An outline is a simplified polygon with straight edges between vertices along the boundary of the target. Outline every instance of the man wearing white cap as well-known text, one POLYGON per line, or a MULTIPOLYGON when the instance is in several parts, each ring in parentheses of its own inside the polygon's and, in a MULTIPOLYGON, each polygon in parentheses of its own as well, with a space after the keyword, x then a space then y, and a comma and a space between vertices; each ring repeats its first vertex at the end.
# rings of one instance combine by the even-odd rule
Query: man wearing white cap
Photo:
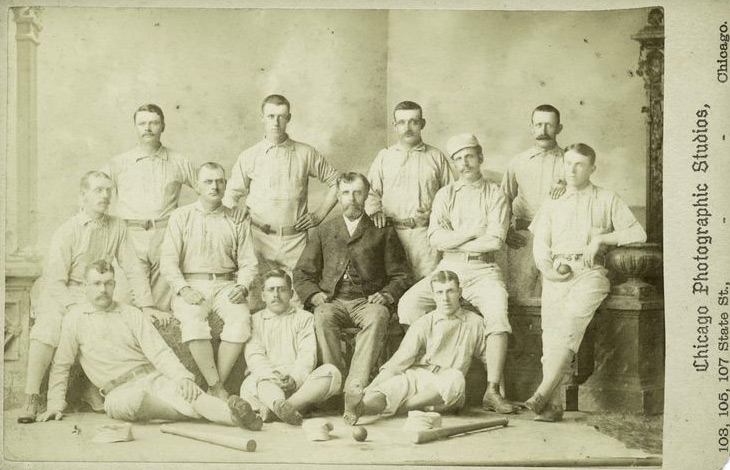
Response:
POLYGON ((535 140, 534 146, 514 157, 510 162, 502 180, 501 187, 507 198, 508 205, 512 212, 512 221, 505 241, 507 261, 507 284, 511 298, 532 298, 539 297, 541 288, 539 273, 532 259, 532 244, 533 236, 527 229, 544 200, 557 198, 565 192, 565 184, 563 174, 563 152, 556 139, 562 129, 559 110, 547 103, 534 108, 531 118, 530 128, 535 140))
MULTIPOLYGON (((507 293, 499 268, 494 261, 494 253, 502 247, 507 232, 509 211, 504 195, 500 188, 482 177, 480 166, 483 161, 482 149, 476 137, 470 134, 459 134, 448 140, 447 149, 460 176, 459 180, 439 190, 434 199, 428 232, 431 245, 444 253, 437 269, 455 272, 461 281, 462 295, 478 309, 484 319, 486 339, 486 351, 488 363, 488 387, 483 399, 483 408, 503 413, 511 413, 516 409, 500 395, 499 389, 506 355, 508 336, 511 330, 507 314, 507 293)), ((428 278, 420 281, 404 294, 399 303, 398 312, 400 323, 409 325, 435 307, 428 278)))
POLYGON ((421 106, 411 101, 404 101, 396 105, 393 115, 393 125, 398 135, 398 143, 380 151, 371 165, 368 175, 371 186, 370 194, 367 201, 366 210, 377 227, 381 228, 385 226, 388 218, 394 227, 400 241, 403 246, 415 280, 419 280, 432 272, 439 262, 439 252, 428 243, 427 227, 434 196, 439 189, 454 181, 454 175, 447 159, 440 150, 422 141, 421 132, 426 124, 421 106))

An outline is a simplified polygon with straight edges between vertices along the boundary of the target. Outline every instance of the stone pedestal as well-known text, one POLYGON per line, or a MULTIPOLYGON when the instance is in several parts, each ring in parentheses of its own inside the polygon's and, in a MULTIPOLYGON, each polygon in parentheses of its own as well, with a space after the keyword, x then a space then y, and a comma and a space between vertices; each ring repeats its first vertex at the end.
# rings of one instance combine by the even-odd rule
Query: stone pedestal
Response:
POLYGON ((6 260, 5 302, 4 347, 4 384, 3 388, 4 396, 3 409, 11 409, 21 406, 23 401, 29 341, 30 321, 30 293, 32 285, 40 274, 40 269, 37 262, 9 256, 6 260))
POLYGON ((664 390, 664 326, 663 303, 661 299, 645 300, 623 296, 611 296, 602 304, 593 321, 595 331, 594 372, 579 388, 580 411, 605 412, 618 412, 652 414, 662 413, 664 390))
POLYGON ((664 332, 664 307, 662 298, 653 285, 644 282, 641 278, 662 269, 661 247, 657 244, 634 244, 612 250, 607 257, 608 266, 628 279, 625 283, 613 286, 611 293, 598 310, 592 324, 594 331, 594 372, 579 389, 579 402, 581 411, 603 411, 654 414, 663 412, 665 343, 664 332))

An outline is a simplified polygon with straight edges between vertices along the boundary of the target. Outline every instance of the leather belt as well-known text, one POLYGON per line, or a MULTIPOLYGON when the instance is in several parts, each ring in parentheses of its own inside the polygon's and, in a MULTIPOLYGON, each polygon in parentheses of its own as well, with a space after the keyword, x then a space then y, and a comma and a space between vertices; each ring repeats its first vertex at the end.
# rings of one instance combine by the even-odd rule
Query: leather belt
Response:
POLYGON ((264 224, 256 220, 252 216, 251 220, 251 224, 266 234, 276 234, 280 236, 292 235, 300 233, 294 226, 276 227, 269 224, 264 224))
POLYGON ((212 281, 217 280, 228 280, 228 281, 237 279, 237 273, 233 272, 227 273, 184 273, 183 275, 186 280, 208 280, 212 281))
POLYGON ((406 219, 391 219, 392 225, 396 228, 401 228, 410 229, 422 227, 427 227, 429 222, 428 223, 428 219, 423 219, 410 218, 406 219))
MULTIPOLYGON (((580 253, 576 253, 572 254, 554 254, 552 257, 553 260, 564 260, 570 262, 576 262, 582 260, 584 254, 580 253)), ((601 265, 601 266, 605 265, 605 254, 598 253, 594 260, 594 265, 601 265)))
POLYGON ((151 365, 148 364, 139 366, 120 376, 108 382, 99 390, 102 397, 106 397, 113 389, 137 377, 151 373, 156 369, 151 365))
POLYGON ((144 229, 146 231, 151 229, 162 228, 166 227, 169 219, 150 220, 126 219, 125 220, 127 227, 144 229))
POLYGON ((494 256, 493 252, 472 254, 459 252, 444 252, 442 258, 443 260, 448 261, 460 261, 467 262, 478 261, 488 263, 494 263, 494 256))
POLYGON ((520 218, 516 218, 514 224, 514 228, 517 230, 527 230, 532 222, 531 220, 520 218))

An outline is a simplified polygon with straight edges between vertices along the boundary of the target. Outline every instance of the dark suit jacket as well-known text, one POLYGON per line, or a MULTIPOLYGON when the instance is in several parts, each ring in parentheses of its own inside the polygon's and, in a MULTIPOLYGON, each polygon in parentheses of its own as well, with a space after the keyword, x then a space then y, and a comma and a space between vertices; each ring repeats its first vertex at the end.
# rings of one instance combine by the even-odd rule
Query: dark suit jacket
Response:
POLYGON ((336 217, 323 223, 311 232, 306 246, 293 272, 294 288, 302 301, 307 302, 315 293, 324 292, 329 297, 333 296, 337 282, 342 278, 349 260, 362 279, 364 294, 369 295, 378 292, 390 294, 396 303, 405 290, 410 286, 410 274, 404 250, 393 227, 377 228, 365 213, 351 238, 342 217, 336 217))

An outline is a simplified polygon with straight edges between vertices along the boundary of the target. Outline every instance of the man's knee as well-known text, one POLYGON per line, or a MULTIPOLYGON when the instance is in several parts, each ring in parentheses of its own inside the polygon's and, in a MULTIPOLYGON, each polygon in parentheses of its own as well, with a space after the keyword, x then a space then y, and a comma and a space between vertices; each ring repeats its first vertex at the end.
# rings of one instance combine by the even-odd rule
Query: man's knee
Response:
POLYGON ((375 304, 371 304, 366 307, 367 310, 363 316, 362 323, 362 328, 371 327, 387 328, 390 320, 390 311, 386 306, 375 304))
POLYGON ((338 325, 336 320, 337 314, 336 308, 333 304, 329 303, 325 303, 318 306, 314 308, 314 318, 316 327, 334 327, 338 325))
POLYGON ((145 390, 125 390, 106 396, 104 404, 104 409, 107 415, 111 418, 126 421, 139 421, 144 419, 140 411, 145 397, 145 390))
POLYGON ((454 406, 462 400, 465 394, 465 378, 461 371, 455 369, 451 369, 441 373, 442 385, 440 388, 439 392, 446 406, 454 406))

